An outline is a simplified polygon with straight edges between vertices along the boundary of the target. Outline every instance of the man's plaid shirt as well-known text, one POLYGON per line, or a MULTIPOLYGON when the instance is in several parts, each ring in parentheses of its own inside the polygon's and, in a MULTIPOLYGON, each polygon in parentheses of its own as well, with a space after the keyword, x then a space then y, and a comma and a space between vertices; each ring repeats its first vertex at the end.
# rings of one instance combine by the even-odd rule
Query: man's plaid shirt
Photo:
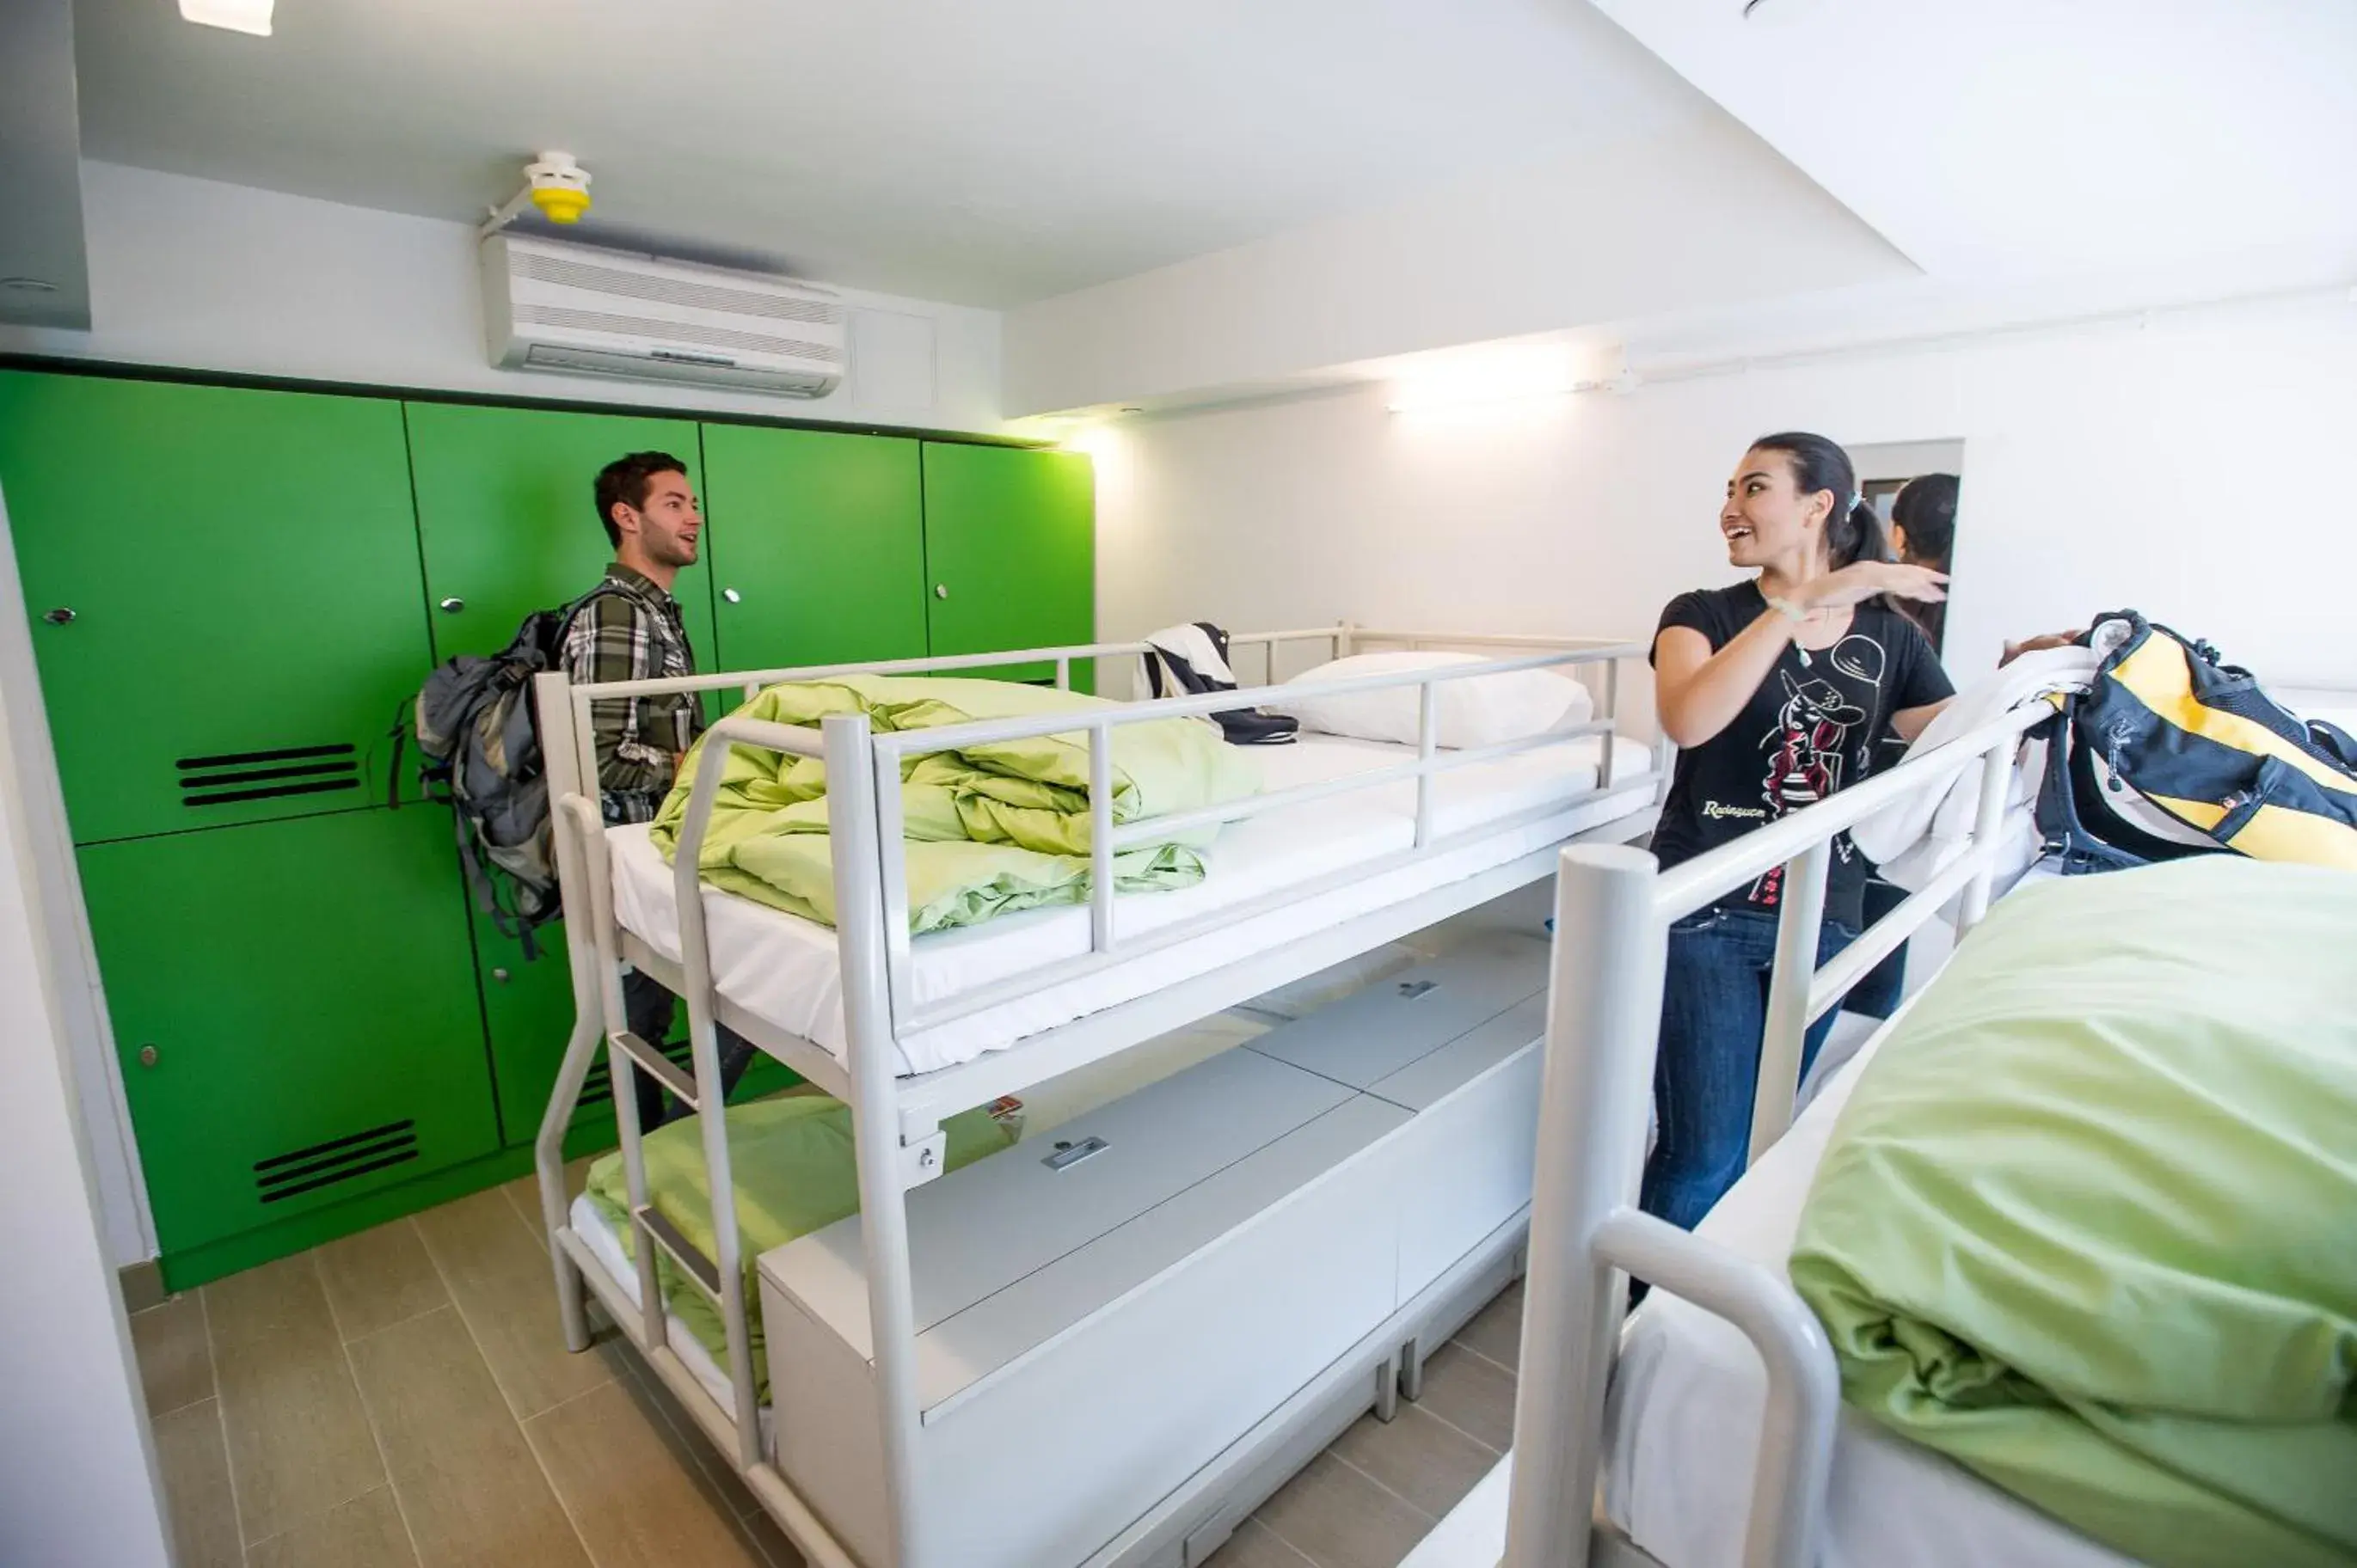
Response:
MULTIPOLYGON (((669 593, 632 568, 615 562, 605 575, 608 591, 597 594, 574 618, 563 648, 567 678, 578 684, 682 676, 694 673, 694 661, 676 602, 669 593)), ((692 693, 596 701, 590 706, 606 821, 619 823, 651 820, 672 787, 677 761, 702 728, 702 714, 692 693)))

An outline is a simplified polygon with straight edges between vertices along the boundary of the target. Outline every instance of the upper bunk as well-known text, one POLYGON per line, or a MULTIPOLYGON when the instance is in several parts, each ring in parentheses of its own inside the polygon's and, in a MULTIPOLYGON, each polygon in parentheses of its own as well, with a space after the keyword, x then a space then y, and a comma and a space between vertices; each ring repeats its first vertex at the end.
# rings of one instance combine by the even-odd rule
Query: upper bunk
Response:
POLYGON ((579 783, 595 776, 589 714, 593 701, 660 693, 742 691, 853 675, 970 674, 1052 665, 1061 688, 1080 660, 1137 658, 1148 645, 1130 643, 588 685, 544 674, 538 693, 569 915, 597 933, 599 957, 640 968, 759 1047, 829 1092, 848 1099, 864 1039, 888 1062, 907 1136, 920 1137, 942 1118, 1106 1057, 1545 877, 1566 841, 1627 842, 1651 829, 1666 782, 1665 754, 1620 733, 1620 663, 1644 650, 1610 639, 1360 630, 1347 626, 1236 636, 1232 648, 1259 650, 1272 678, 1282 649, 1323 643, 1338 656, 1375 647, 1474 654, 1464 663, 1420 664, 1365 675, 902 731, 877 730, 862 716, 831 717, 816 729, 731 716, 705 742, 789 752, 825 762, 836 922, 834 928, 691 879, 711 818, 717 768, 701 770, 668 865, 643 824, 606 827, 579 783), (1089 902, 1013 913, 958 929, 910 936, 899 781, 913 757, 1051 735, 1091 747, 1092 880, 1089 902), (1113 737, 1123 726, 1275 703, 1370 699, 1405 705, 1415 743, 1306 732, 1292 745, 1253 748, 1265 774, 1259 793, 1187 813, 1114 823, 1110 804, 1113 737), (1443 747, 1440 717, 1453 682, 1547 670, 1580 682, 1590 700, 1564 722, 1488 744, 1443 747), (1120 849, 1157 835, 1217 827, 1202 882, 1170 891, 1118 894, 1105 866, 1120 849))

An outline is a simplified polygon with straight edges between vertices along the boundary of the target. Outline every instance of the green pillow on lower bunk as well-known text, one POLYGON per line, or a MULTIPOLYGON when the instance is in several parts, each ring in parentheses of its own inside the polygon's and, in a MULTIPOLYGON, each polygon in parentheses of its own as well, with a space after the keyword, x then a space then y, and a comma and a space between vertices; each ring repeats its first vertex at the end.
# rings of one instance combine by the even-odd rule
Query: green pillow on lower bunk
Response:
POLYGON ((1820 1165, 1790 1263, 1792 1283, 1826 1326, 1850 1404, 2100 1541, 2146 1562, 2241 1567, 2357 1563, 2357 875, 2220 856, 2024 889, 1975 932, 1864 1071, 1820 1165))
MULTIPOLYGON (((766 1402, 770 1383, 759 1319, 756 1266, 759 1254, 856 1213, 859 1206, 850 1107, 826 1096, 802 1093, 729 1107, 726 1112, 759 1393, 766 1402)), ((709 1189, 698 1122, 685 1117, 651 1133, 642 1142, 652 1206, 708 1255, 716 1251, 709 1189)), ((718 1305, 658 1251, 659 1277, 668 1307, 726 1369, 726 1334, 718 1305)), ((985 1111, 972 1111, 945 1121, 947 1169, 953 1170, 1011 1145, 1013 1134, 985 1111)), ((587 1196, 621 1236, 625 1253, 633 1255, 634 1229, 628 1221, 628 1195, 621 1156, 618 1151, 600 1157, 591 1167, 587 1196)))

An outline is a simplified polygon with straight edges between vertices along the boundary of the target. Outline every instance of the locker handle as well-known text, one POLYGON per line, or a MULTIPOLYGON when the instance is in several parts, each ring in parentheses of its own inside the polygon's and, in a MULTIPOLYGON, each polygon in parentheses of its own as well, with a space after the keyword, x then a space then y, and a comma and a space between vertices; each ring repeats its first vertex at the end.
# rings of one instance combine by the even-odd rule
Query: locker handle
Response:
POLYGON ((460 596, 447 596, 439 601, 439 608, 446 613, 454 614, 462 612, 465 607, 465 601, 460 596))
POLYGON ((722 596, 725 601, 732 605, 741 603, 742 596, 739 591, 732 587, 723 589, 722 596))
POLYGON ((491 972, 491 978, 497 983, 504 984, 510 981, 511 977, 510 971, 503 967, 496 967, 491 972))
POLYGON ((155 1068, 159 1060, 159 1052, 156 1046, 151 1043, 142 1045, 137 1053, 137 1059, 144 1068, 155 1068))
POLYGON ((937 599, 946 600, 949 596, 949 587, 944 584, 936 584, 933 592, 937 599))
POLYGON ((46 611, 42 618, 50 624, 60 626, 70 624, 77 618, 77 612, 69 607, 58 607, 46 611))

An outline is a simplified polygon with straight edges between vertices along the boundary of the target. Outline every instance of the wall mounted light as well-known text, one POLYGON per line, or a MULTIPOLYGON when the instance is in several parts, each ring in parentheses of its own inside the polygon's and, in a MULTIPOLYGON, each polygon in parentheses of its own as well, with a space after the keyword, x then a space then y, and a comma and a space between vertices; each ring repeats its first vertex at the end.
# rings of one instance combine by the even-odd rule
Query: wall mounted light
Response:
POLYGON ((1405 375, 1395 383, 1386 407, 1394 413, 1516 403, 1602 391, 1624 394, 1635 391, 1638 378, 1623 365, 1608 373, 1592 354, 1582 354, 1562 345, 1517 345, 1449 354, 1405 375))
POLYGON ((178 0, 180 15, 192 23, 262 37, 271 36, 274 0, 178 0))

